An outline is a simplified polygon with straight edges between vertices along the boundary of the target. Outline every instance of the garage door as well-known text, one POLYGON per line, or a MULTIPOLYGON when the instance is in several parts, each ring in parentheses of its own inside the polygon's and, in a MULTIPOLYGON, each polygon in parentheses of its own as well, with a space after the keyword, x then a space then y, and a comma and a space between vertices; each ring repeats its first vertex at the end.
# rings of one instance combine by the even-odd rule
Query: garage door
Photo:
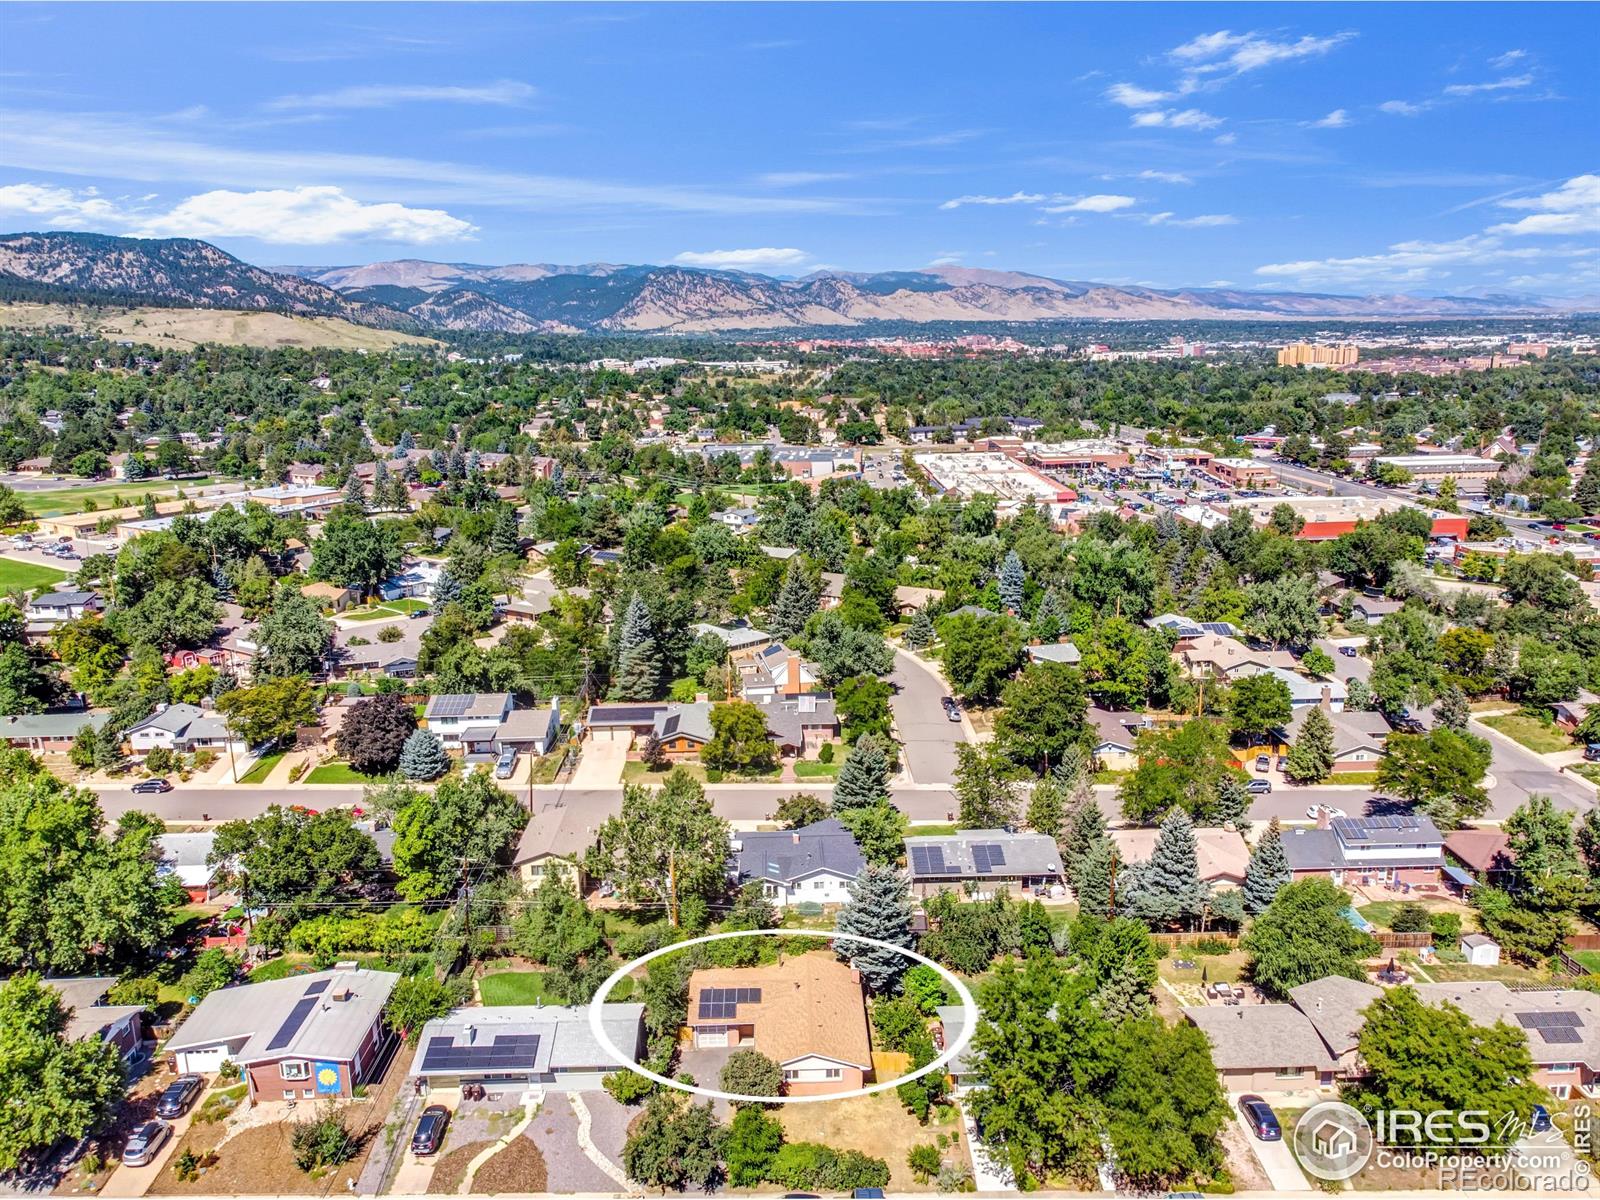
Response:
POLYGON ((213 1073, 220 1070, 226 1060, 226 1052, 224 1048, 216 1048, 182 1052, 176 1056, 180 1072, 187 1073, 213 1073))
POLYGON ((725 1048, 728 1044, 728 1035, 726 1029, 704 1029, 696 1031, 695 1041, 698 1048, 725 1048))

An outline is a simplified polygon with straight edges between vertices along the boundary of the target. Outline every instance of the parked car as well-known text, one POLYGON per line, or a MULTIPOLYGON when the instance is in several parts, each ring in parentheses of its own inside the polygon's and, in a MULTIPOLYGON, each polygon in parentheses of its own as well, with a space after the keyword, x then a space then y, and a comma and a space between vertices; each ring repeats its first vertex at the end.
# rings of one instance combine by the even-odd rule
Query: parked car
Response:
POLYGON ((1530 1132, 1535 1134, 1545 1132, 1552 1128, 1552 1121, 1549 1112, 1545 1106, 1536 1104, 1533 1107, 1530 1119, 1530 1132))
POLYGON ((514 772, 518 757, 518 751, 513 748, 505 748, 500 754, 496 763, 494 774, 497 779, 509 779, 514 772))
POLYGON ((155 1119, 140 1124, 134 1129, 125 1146, 122 1158, 123 1165, 133 1167, 145 1166, 153 1162, 159 1151, 171 1135, 172 1127, 166 1121, 155 1119))
POLYGON ((133 785, 131 789, 132 793, 145 794, 153 793, 158 794, 173 791, 173 786, 167 779, 159 777, 141 781, 133 785))
POLYGON ((204 1089, 204 1078, 197 1074, 186 1074, 178 1077, 170 1083, 162 1093, 156 1105, 157 1116, 168 1118, 176 1118, 182 1116, 204 1089))
POLYGON ((441 1145, 450 1119, 450 1110, 442 1105, 430 1105, 425 1108, 418 1121, 411 1143, 412 1153, 419 1156, 431 1155, 437 1152, 441 1145))
POLYGON ((950 696, 944 696, 941 700, 947 719, 952 722, 960 722, 961 718, 960 708, 956 701, 950 696))
POLYGON ((1271 759, 1269 755, 1265 754, 1258 754, 1255 760, 1255 769, 1261 771, 1269 770, 1271 765, 1271 759))
POLYGON ((1316 820, 1323 814, 1330 820, 1338 818, 1344 818, 1348 816, 1347 812, 1335 806, 1323 804, 1313 804, 1307 808, 1306 813, 1307 819, 1316 820))
POLYGON ((1246 785, 1246 791, 1250 794, 1255 795, 1266 794, 1272 792, 1272 784, 1269 778, 1253 778, 1246 785))
POLYGON ((1252 1131, 1259 1140, 1268 1141, 1280 1141, 1282 1137, 1281 1127, 1276 1116, 1268 1104, 1258 1095, 1248 1094, 1240 1097, 1238 1107, 1252 1131))
POLYGON ((1600 762, 1600 743, 1587 743, 1583 753, 1583 758, 1587 761, 1596 762, 1600 762))
POLYGON ((1357 657, 1357 651, 1355 647, 1346 645, 1339 647, 1339 652, 1342 656, 1353 657, 1357 657))

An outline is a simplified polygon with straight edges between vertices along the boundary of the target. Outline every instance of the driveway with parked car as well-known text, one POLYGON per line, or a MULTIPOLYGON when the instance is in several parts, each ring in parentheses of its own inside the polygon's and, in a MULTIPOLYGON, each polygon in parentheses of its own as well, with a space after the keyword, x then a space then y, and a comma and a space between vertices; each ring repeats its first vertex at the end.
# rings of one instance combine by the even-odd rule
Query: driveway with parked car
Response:
POLYGON ((953 781, 957 759, 956 746, 967 739, 966 725, 958 708, 953 718, 944 703, 950 698, 944 681, 936 667, 924 664, 906 653, 897 651, 890 680, 896 690, 890 701, 897 736, 904 746, 905 767, 913 783, 947 785, 953 781))
POLYGON ((1309 1190, 1309 1183, 1300 1168, 1285 1137, 1287 1132, 1282 1129, 1269 1105, 1259 1095, 1247 1094, 1233 1098, 1234 1115, 1275 1191, 1282 1192, 1300 1192, 1309 1190))

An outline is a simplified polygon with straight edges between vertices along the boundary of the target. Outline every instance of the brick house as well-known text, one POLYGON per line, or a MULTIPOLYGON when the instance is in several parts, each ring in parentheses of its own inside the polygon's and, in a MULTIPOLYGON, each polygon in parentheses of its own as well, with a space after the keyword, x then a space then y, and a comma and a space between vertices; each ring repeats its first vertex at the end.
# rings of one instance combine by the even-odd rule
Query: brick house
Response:
POLYGON ((1443 835, 1427 816, 1408 816, 1357 818, 1339 817, 1316 827, 1285 830, 1282 842, 1295 878, 1324 877, 1336 884, 1404 883, 1409 884, 1438 883, 1445 865, 1443 835))

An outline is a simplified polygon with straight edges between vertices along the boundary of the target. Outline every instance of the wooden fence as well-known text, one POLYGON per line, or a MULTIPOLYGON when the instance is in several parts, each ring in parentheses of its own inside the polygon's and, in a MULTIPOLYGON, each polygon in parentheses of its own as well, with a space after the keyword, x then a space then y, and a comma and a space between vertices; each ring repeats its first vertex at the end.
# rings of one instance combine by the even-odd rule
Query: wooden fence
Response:
POLYGON ((1430 932, 1401 932, 1377 931, 1373 935, 1384 949, 1413 949, 1433 945, 1437 938, 1430 932))
POLYGON ((1591 950, 1600 949, 1600 934, 1576 934, 1568 936, 1565 940, 1564 947, 1567 951, 1575 950, 1591 950))
POLYGON ((1227 943, 1230 949, 1236 947, 1238 942, 1238 935, 1220 932, 1184 931, 1182 932, 1159 932, 1150 934, 1153 940, 1166 946, 1181 946, 1190 945, 1203 941, 1217 941, 1227 943))

